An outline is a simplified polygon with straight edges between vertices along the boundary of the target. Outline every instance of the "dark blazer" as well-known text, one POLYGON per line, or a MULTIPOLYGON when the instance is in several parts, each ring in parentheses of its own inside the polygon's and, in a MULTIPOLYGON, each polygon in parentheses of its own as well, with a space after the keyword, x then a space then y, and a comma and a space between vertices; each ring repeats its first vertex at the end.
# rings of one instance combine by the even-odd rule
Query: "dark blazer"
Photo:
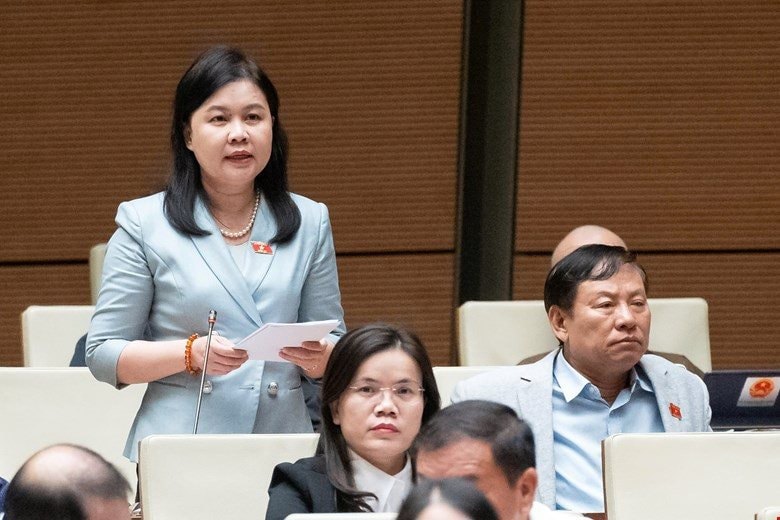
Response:
POLYGON ((320 455, 315 457, 303 458, 294 463, 282 463, 277 465, 274 470, 268 491, 269 495, 269 501, 265 520, 283 520, 289 515, 295 513, 330 513, 337 512, 336 490, 330 482, 326 473, 324 456, 320 455))

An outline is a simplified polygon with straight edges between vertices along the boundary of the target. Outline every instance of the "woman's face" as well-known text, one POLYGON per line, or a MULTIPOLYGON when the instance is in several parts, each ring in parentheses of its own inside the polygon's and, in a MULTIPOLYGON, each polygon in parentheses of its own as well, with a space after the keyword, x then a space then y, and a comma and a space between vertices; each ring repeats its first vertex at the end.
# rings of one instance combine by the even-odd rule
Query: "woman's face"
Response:
POLYGON ((342 433, 349 447, 368 462, 389 474, 396 474, 404 467, 407 451, 420 428, 424 404, 424 396, 420 390, 422 378, 421 371, 414 359, 400 349, 394 348, 372 355, 361 364, 350 384, 337 401, 331 405, 334 423, 340 425, 342 433))
POLYGON ((210 97, 192 114, 186 137, 187 146, 194 154, 200 166, 204 188, 210 193, 235 193, 251 188, 257 174, 265 168, 271 155, 273 119, 265 96, 256 84, 249 80, 239 80, 227 84, 218 90, 210 97))

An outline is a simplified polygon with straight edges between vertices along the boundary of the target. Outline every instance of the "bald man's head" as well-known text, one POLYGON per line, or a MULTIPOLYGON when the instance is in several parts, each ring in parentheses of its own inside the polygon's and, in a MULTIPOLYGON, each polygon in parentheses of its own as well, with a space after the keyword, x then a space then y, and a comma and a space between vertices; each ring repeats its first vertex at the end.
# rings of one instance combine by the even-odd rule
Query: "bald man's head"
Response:
POLYGON ((599 244, 624 247, 622 248, 627 248, 626 243, 617 234, 606 228, 594 225, 584 225, 574 229, 565 236, 554 249, 551 260, 551 268, 563 258, 581 246, 592 244, 599 244))
POLYGON ((67 520, 113 520, 130 518, 127 497, 130 487, 125 478, 108 462, 92 450, 74 445, 60 444, 43 449, 32 456, 19 470, 9 485, 6 501, 6 520, 29 520, 47 518, 57 518, 67 520))

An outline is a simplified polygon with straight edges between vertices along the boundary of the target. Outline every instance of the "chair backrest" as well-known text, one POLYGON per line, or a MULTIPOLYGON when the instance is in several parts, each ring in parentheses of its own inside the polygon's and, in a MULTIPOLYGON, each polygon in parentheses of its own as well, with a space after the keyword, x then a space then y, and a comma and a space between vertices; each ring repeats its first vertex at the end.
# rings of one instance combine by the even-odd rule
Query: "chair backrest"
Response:
POLYGON ((696 519, 721 520, 748 519, 768 505, 778 501, 778 482, 776 461, 780 460, 780 432, 721 432, 704 433, 618 434, 603 440, 603 466, 606 513, 609 520, 696 519))
POLYGON ((96 304, 102 280, 102 271, 107 244, 105 243, 100 243, 90 248, 89 263, 91 298, 92 304, 96 304))
POLYGON ((554 349, 558 343, 550 328, 542 300, 519 300, 515 301, 469 301, 461 305, 458 310, 458 338, 460 365, 467 366, 501 366, 514 365, 525 358, 554 349))
POLYGON ((710 372, 712 368, 710 345, 708 313, 708 303, 702 298, 649 298, 648 302, 652 313, 652 318, 649 345, 651 350, 684 355, 695 365, 704 372, 710 372))
POLYGON ((121 471, 134 488, 136 480, 135 466, 122 455, 127 435, 141 401, 146 385, 131 385, 121 390, 96 380, 87 368, 0 368, 0 416, 2 420, 0 431, 0 475, 9 479, 27 458, 40 449, 55 443, 72 443, 85 446, 99 453, 121 471))
POLYGON ((224 518, 234 520, 255 520, 264 518, 268 502, 268 488, 274 467, 280 462, 292 462, 314 454, 319 434, 242 434, 220 435, 201 434, 197 435, 154 435, 141 440, 139 460, 141 503, 144 520, 167 520, 178 518, 193 520, 224 518))
POLYGON ((485 366, 435 366, 433 370, 440 396, 441 402, 441 407, 445 407, 451 404, 451 395, 455 386, 459 381, 467 379, 485 371, 494 369, 499 367, 485 366))
MULTIPOLYGON (((542 300, 520 300, 516 301, 473 301, 464 303, 458 310, 459 352, 461 365, 467 366, 490 365, 513 365, 528 357, 555 349, 558 343, 550 327, 542 300)), ((711 361, 707 302, 701 298, 649 298, 648 302, 652 313, 650 340, 650 349, 662 352, 670 352, 684 355, 704 372, 712 371, 711 361)))
POLYGON ((395 520, 398 514, 385 512, 383 513, 315 513, 303 514, 299 513, 288 515, 285 520, 395 520))
POLYGON ((80 337, 88 331, 92 315, 94 311, 94 306, 64 305, 60 306, 31 306, 24 310, 21 315, 24 365, 28 367, 67 367, 73 355, 76 343, 80 337))

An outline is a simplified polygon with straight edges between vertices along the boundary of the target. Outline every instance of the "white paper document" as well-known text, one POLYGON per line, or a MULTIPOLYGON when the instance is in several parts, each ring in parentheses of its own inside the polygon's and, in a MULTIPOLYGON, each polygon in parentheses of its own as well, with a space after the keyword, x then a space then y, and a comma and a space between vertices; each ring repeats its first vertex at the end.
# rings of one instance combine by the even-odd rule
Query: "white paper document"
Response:
POLYGON ((248 336, 238 342, 235 348, 247 351, 250 360, 280 361, 288 362, 277 355, 280 349, 291 346, 298 347, 303 341, 318 341, 335 329, 340 322, 335 320, 329 320, 299 323, 269 323, 265 324, 248 336))

